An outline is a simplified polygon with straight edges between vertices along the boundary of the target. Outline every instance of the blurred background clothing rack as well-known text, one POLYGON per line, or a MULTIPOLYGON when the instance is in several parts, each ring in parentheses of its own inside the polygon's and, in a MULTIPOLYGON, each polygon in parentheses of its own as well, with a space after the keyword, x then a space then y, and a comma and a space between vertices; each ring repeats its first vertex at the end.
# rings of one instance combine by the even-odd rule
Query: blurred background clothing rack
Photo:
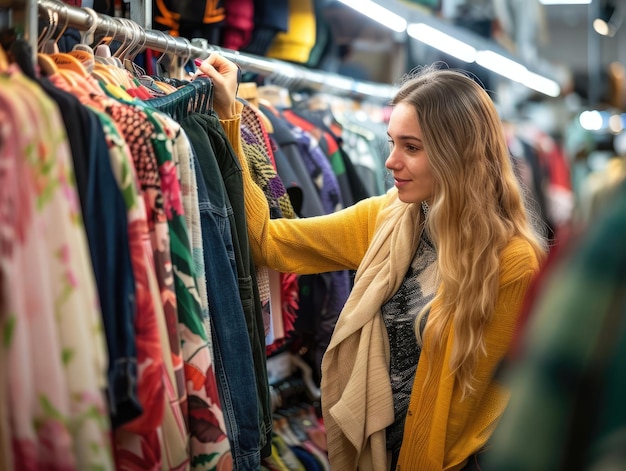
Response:
POLYGON ((393 96, 395 89, 392 85, 362 81, 333 73, 313 70, 283 61, 226 49, 212 45, 201 39, 190 40, 186 38, 172 36, 157 30, 145 29, 135 21, 132 28, 107 15, 101 14, 92 15, 87 9, 73 6, 54 0, 38 0, 37 4, 40 12, 55 12, 59 18, 59 25, 83 31, 89 31, 96 36, 105 35, 120 41, 133 37, 145 49, 150 49, 179 57, 184 59, 199 58, 204 59, 212 52, 217 52, 236 63, 245 72, 257 73, 270 82, 286 87, 294 91, 303 90, 341 94, 347 97, 386 101, 393 96))
MULTIPOLYGON (((11 36, 18 34, 31 45, 36 45, 38 34, 38 7, 37 0, 0 0, 0 33, 3 44, 6 38, 8 42, 11 36)), ((35 59, 36 47, 33 47, 33 62, 35 59)))

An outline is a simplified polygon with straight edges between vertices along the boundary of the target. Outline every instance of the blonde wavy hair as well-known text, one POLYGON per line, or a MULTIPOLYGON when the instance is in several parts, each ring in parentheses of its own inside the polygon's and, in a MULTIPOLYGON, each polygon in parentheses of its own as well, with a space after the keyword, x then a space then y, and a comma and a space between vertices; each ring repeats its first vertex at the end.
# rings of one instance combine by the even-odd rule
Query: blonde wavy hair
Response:
POLYGON ((427 333, 434 341, 433 348, 440 348, 446 323, 452 318, 455 335, 450 367, 460 384, 464 397, 473 392, 474 368, 480 356, 485 355, 484 330, 494 314, 498 290, 501 251, 513 237, 518 236, 529 241, 541 261, 547 248, 534 225, 535 218, 527 203, 527 196, 514 172, 502 125, 495 106, 486 91, 472 78, 463 72, 431 66, 420 70, 407 77, 391 104, 408 103, 415 108, 423 136, 423 143, 436 184, 427 222, 428 228, 437 249, 439 275, 443 288, 418 316, 414 325, 419 343, 427 333), (443 307, 430 313, 423 334, 418 326, 434 302, 443 307))

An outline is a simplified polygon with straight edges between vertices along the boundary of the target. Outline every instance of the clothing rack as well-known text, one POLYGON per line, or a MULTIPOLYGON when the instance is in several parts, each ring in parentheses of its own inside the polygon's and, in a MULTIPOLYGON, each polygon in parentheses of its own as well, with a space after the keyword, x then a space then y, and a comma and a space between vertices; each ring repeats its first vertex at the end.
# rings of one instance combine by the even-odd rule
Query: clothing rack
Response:
POLYGON ((310 89, 321 92, 339 93, 356 98, 376 100, 389 100, 395 92, 395 87, 385 84, 357 80, 334 73, 314 70, 275 59, 257 56, 212 45, 201 39, 191 41, 186 38, 174 37, 162 31, 142 28, 138 23, 125 19, 115 18, 86 9, 69 5, 56 0, 37 0, 39 11, 48 14, 53 11, 58 16, 60 25, 77 29, 94 35, 103 34, 117 40, 131 39, 135 41, 136 46, 174 55, 184 59, 199 58, 203 59, 213 52, 217 52, 238 65, 243 71, 260 74, 273 83, 295 90, 310 89))

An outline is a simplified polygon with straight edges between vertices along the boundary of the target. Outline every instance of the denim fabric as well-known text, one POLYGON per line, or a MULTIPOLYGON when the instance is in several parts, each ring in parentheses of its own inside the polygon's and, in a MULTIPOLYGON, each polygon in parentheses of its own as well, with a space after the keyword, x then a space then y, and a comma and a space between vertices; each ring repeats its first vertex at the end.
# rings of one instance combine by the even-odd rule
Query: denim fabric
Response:
POLYGON ((260 466, 260 446, 259 407, 255 382, 254 364, 245 316, 239 293, 230 218, 233 211, 227 196, 218 166, 201 115, 190 115, 181 122, 194 150, 194 167, 197 182, 208 299, 212 331, 215 366, 221 401, 232 451, 235 470, 258 470, 260 466))
POLYGON ((262 447, 262 457, 271 455, 272 419, 266 358, 265 339, 265 332, 260 295, 253 261, 248 238, 246 217, 244 203, 242 170, 232 147, 216 114, 213 112, 202 116, 207 124, 206 128, 210 138, 229 200, 232 206, 234 217, 231 221, 234 236, 235 252, 240 293, 248 328, 251 343, 261 415, 260 420, 262 447))

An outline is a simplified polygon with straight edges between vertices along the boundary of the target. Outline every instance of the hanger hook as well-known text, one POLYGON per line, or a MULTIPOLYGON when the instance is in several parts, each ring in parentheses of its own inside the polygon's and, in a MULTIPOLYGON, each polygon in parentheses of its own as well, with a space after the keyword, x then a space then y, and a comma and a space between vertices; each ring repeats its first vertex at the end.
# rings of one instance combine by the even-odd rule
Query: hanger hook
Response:
POLYGON ((145 45, 147 41, 147 39, 144 28, 137 24, 139 37, 139 42, 136 44, 140 47, 134 49, 131 54, 128 54, 128 56, 129 60, 134 61, 138 54, 140 53, 145 49, 145 45))
POLYGON ((107 16, 105 21, 106 27, 106 32, 94 46, 93 45, 94 50, 99 46, 103 44, 109 36, 110 30, 113 23, 111 18, 107 16))
POLYGON ((118 57, 123 61, 127 56, 128 54, 135 46, 140 40, 137 33, 136 25, 137 24, 126 18, 121 18, 122 22, 126 27, 125 31, 129 32, 129 41, 123 51, 121 51, 118 57))
MULTIPOLYGON (((122 42, 118 48, 113 55, 113 57, 117 57, 119 59, 121 54, 126 49, 128 44, 132 38, 125 26, 126 18, 116 17, 112 17, 113 21, 116 22, 116 36, 118 31, 121 31, 123 34, 123 38, 122 42), (117 30, 117 26, 119 26, 121 30, 117 30)), ((115 39, 115 36, 112 38, 115 39)))
POLYGON ((66 31, 69 24, 69 17, 67 5, 65 3, 61 3, 58 8, 60 8, 59 13, 63 13, 63 15, 61 15, 65 17, 65 22, 59 34, 58 34, 54 40, 54 44, 58 44, 58 42, 66 31))
POLYGON ((136 46, 140 44, 141 40, 141 37, 138 24, 129 20, 127 18, 125 22, 127 26, 131 33, 131 39, 128 45, 121 55, 120 59, 124 60, 129 57, 130 54, 135 50, 136 46))
POLYGON ((180 68, 184 68, 189 61, 191 57, 192 51, 191 49, 192 45, 189 39, 185 37, 181 38, 183 39, 186 45, 186 52, 185 59, 180 68))
POLYGON ((160 66, 161 62, 167 53, 169 49, 169 43, 168 38, 164 32, 160 30, 154 30, 161 36, 162 36, 165 42, 165 48, 164 50, 159 57, 156 62, 157 65, 160 66))
POLYGON ((81 32, 81 43, 87 45, 92 45, 94 41, 94 34, 97 28, 98 24, 98 15, 96 11, 91 8, 87 7, 82 8, 90 15, 91 22, 88 28, 85 32, 81 32))
POLYGON ((44 26, 39 36, 37 41, 38 47, 38 51, 43 51, 43 47, 46 43, 50 36, 50 32, 54 30, 52 27, 54 23, 52 8, 46 8, 45 11, 47 13, 48 25, 44 26))

